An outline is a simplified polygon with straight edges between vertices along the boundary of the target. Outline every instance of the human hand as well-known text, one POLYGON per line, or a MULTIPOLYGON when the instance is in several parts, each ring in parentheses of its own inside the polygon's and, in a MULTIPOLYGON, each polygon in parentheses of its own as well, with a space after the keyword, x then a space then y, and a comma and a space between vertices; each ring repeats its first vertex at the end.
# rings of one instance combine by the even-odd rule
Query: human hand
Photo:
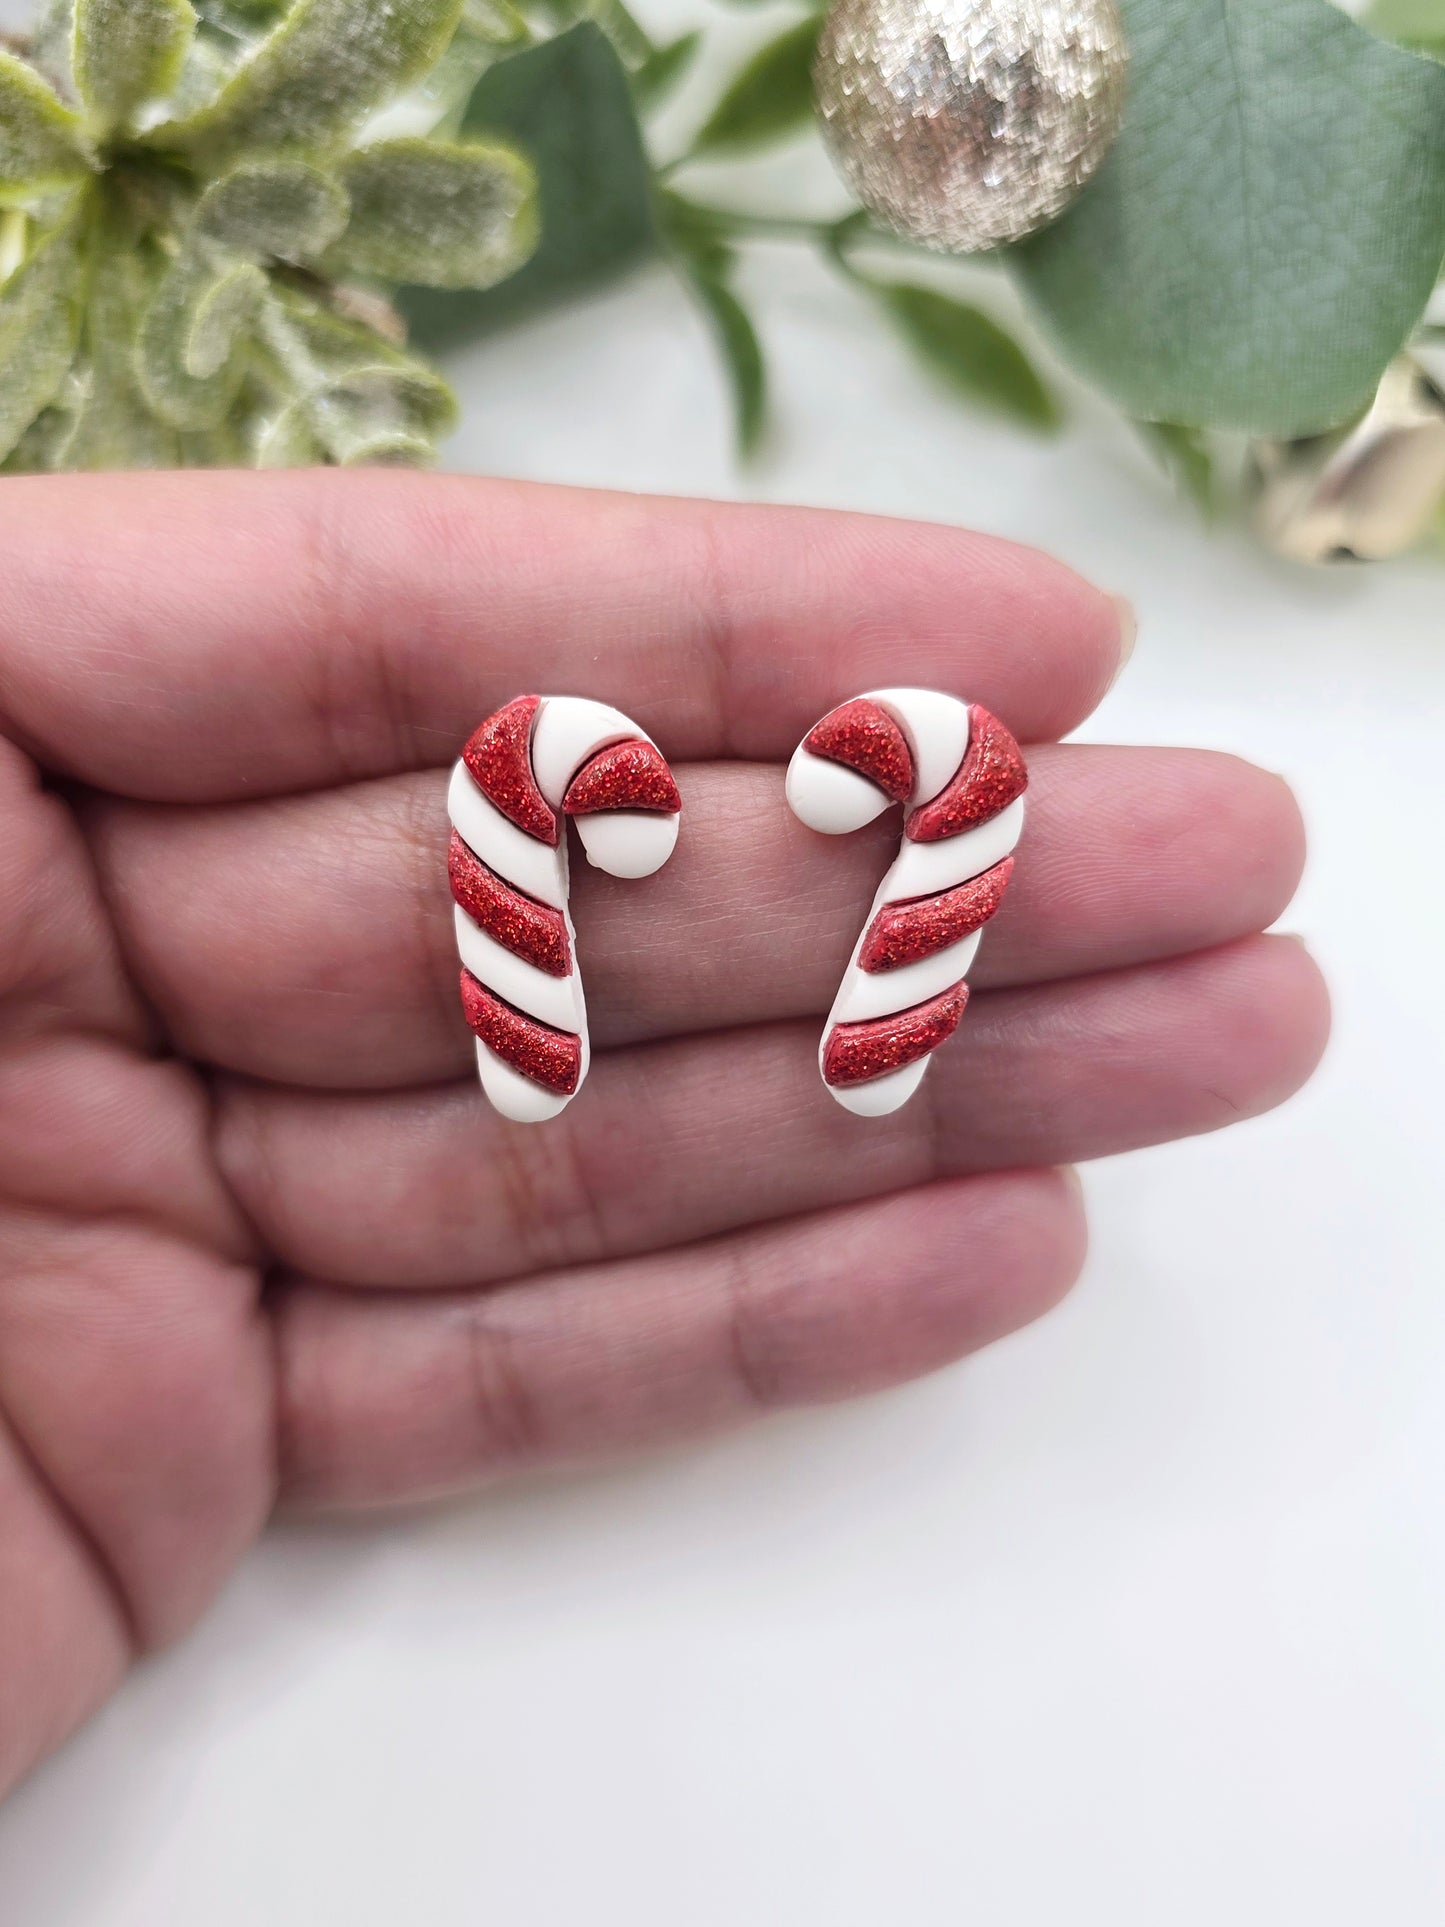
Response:
POLYGON ((963 533, 812 512, 711 506, 377 473, 9 480, 0 484, 0 1784, 9 1785, 113 1690, 134 1655, 178 1636, 201 1611, 279 1501, 326 1507, 423 1498, 525 1466, 639 1446, 785 1404, 844 1397, 934 1368, 1038 1316, 1069 1287, 1083 1255, 1080 1197, 1058 1165, 1217 1126, 1280 1102, 1313 1068, 1328 1021, 1319 976, 1297 943, 1257 935, 1289 901, 1302 860, 1298 812, 1278 779, 1208 753, 1052 746, 1106 690, 1121 656, 1117 607, 1046 557, 963 533), (817 1031, 897 828, 823 840, 795 823, 782 800, 782 762, 820 714, 865 687, 898 681, 946 688, 994 709, 1031 749, 1030 817, 1012 890, 980 953, 966 1022, 905 1112, 865 1123, 834 1105, 816 1076, 817 1031), (683 789, 683 840, 656 880, 623 886, 579 865, 573 899, 599 1057, 579 1102, 547 1127, 506 1126, 476 1090, 445 886, 445 768, 476 721, 523 688, 613 701, 657 737, 683 789))

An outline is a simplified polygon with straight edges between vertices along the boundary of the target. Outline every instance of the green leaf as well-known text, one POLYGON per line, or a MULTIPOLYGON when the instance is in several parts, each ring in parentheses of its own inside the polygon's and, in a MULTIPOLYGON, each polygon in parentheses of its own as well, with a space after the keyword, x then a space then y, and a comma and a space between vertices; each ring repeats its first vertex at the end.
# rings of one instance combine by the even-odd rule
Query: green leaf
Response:
POLYGON ((532 161, 538 178, 541 239, 530 261, 512 278, 485 293, 409 293, 402 304, 417 342, 434 349, 456 344, 546 305, 571 298, 622 273, 655 250, 657 243, 650 173, 626 72, 615 50, 595 25, 586 21, 551 40, 499 62, 483 74, 464 115, 463 132, 470 139, 503 138, 532 161))
POLYGON ((767 397, 766 369, 761 347, 752 319, 723 280, 703 267, 695 265, 688 273, 689 280, 713 326, 724 359, 733 392, 737 446, 744 458, 756 451, 765 425, 767 397))
POLYGON ((632 84, 636 98, 645 107, 655 106, 668 96, 692 64, 702 44, 703 36, 699 29, 684 34, 653 50, 633 73, 632 84))
POLYGON ((438 288, 487 288, 516 271, 535 249, 538 233, 535 178, 529 165, 511 150, 497 145, 455 144, 400 138, 363 149, 348 159, 341 176, 351 201, 352 217, 338 252, 349 267, 386 279, 438 288))
POLYGON ((429 69, 443 53, 460 19, 462 0, 295 0, 282 19, 239 66, 212 103, 186 119, 161 124, 150 137, 156 145, 186 151, 327 147, 344 140, 369 114, 429 69))
POLYGON ((31 190, 63 184, 87 173, 89 164, 79 119, 65 107, 38 73, 15 55, 0 50, 0 199, 7 189, 31 190))
POLYGON ((281 156, 239 164, 208 188, 197 207, 193 231, 197 240, 245 257, 275 257, 296 262, 309 261, 322 253, 345 230, 350 210, 347 195, 339 183, 314 165, 292 157, 281 156))
POLYGON ((254 456, 255 466, 260 469, 306 467, 326 464, 326 452, 313 433, 307 411, 300 403, 291 403, 260 424, 254 456))
POLYGON ((1177 424, 1141 422, 1135 424, 1142 438, 1179 489, 1208 519, 1212 519, 1217 506, 1213 455, 1205 436, 1198 430, 1177 424))
POLYGON ((1365 23, 1375 32, 1404 45, 1430 49, 1445 46, 1445 0, 1376 0, 1364 16, 1365 23))
MULTIPOLYGON (((391 461, 413 463, 431 458, 436 440, 456 424, 456 400, 443 380, 423 363, 384 342, 364 328, 325 311, 297 295, 276 290, 262 310, 262 327, 281 394, 300 410, 311 437, 330 462, 347 465, 391 461)), ((276 462, 274 447, 266 460, 276 462)))
POLYGON ((241 339, 255 317, 268 284, 262 269, 251 263, 241 263, 221 275, 207 289, 193 310, 183 349, 184 372, 196 379, 205 382, 220 374, 229 363, 241 339))
POLYGON ((1051 431, 1060 426, 1060 409, 1022 348, 982 311, 922 285, 875 284, 879 295, 902 335, 927 366, 969 399, 985 403, 1030 428, 1051 431))
POLYGON ((103 132, 123 121, 142 103, 171 91, 179 76, 196 27, 196 16, 188 0, 75 0, 73 74, 83 102, 103 132))
POLYGON ((639 67, 654 52, 654 44, 622 0, 583 0, 583 4, 576 7, 575 12, 593 20, 604 32, 617 50, 625 65, 632 69, 639 67))
MULTIPOLYGON (((192 344, 199 316, 211 301, 220 301, 224 313, 227 299, 218 291, 231 269, 217 269, 202 256, 190 251, 174 262, 164 276, 141 321, 135 345, 135 374, 145 403, 160 420, 177 429, 200 430, 216 427, 224 420, 245 372, 236 332, 231 334, 231 351, 222 362, 201 373, 192 365, 192 344)), ((199 358, 204 369, 208 357, 203 346, 199 358)))
MULTIPOLYGON (((72 69, 74 34, 74 0, 39 0, 35 7, 19 9, 34 14, 24 33, 24 57, 29 66, 38 71, 63 102, 73 101, 76 93, 72 69)), ((18 10, 12 7, 9 11, 12 15, 18 10)))
POLYGON ((26 430, 57 393, 74 356, 78 329, 81 262, 75 222, 71 221, 46 236, 0 288, 0 414, 0 459, 7 457, 26 430))
POLYGON ((1325 0, 1121 0, 1133 61, 1123 134, 1100 174, 1060 222, 1012 251, 1013 267, 1061 346, 1084 374, 1134 416, 1294 438, 1327 429, 1362 409, 1425 306, 1445 248, 1445 69, 1377 40, 1325 0))
POLYGON ((696 138, 693 152, 714 154, 754 149, 791 135, 810 122, 813 114, 812 71, 822 20, 811 15, 785 31, 755 54, 729 84, 696 138))
POLYGON ((142 397, 136 378, 133 349, 139 323, 154 293, 160 272, 154 258, 137 245, 136 236, 119 222, 98 224, 84 314, 85 372, 66 444, 55 453, 57 462, 69 470, 147 469, 178 466, 182 450, 176 432, 156 418, 142 397))
POLYGON ((253 31, 261 24, 273 24, 275 16, 281 12, 290 4, 290 0, 194 0, 201 18, 230 32, 253 31))
POLYGON ((468 32, 495 46, 512 46, 530 37, 526 22, 511 0, 464 0, 463 25, 468 32))
POLYGON ((659 211, 668 241, 673 250, 685 257, 684 267, 711 275, 713 279, 726 279, 735 263, 737 250, 731 242, 736 230, 714 209, 688 200, 671 189, 663 189, 658 198, 659 211))
POLYGON ((189 118, 212 105, 240 64, 245 52, 243 43, 216 34, 200 33, 192 39, 178 76, 168 98, 168 111, 174 120, 189 118))
POLYGON ((59 472, 70 468, 70 451, 74 444, 79 413, 85 403, 89 385, 87 376, 72 369, 65 376, 54 398, 36 417, 15 443, 9 454, 0 460, 0 474, 30 474, 59 472))

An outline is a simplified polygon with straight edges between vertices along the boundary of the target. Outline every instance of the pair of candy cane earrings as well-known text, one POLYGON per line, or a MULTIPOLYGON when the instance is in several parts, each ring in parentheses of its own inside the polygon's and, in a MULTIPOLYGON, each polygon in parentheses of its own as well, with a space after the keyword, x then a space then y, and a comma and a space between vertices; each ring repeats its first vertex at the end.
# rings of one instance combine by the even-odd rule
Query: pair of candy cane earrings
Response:
MULTIPOLYGON (((623 713, 590 699, 523 695, 491 715, 471 736, 451 777, 449 869, 460 958, 463 1011, 474 1036, 482 1086, 496 1110, 518 1122, 558 1116, 581 1087, 589 1066, 587 1020, 568 902, 567 818, 573 818, 590 863, 617 877, 642 878, 660 869, 676 846, 682 802, 658 746, 623 713)), ((785 792, 793 812, 816 832, 845 835, 899 803, 906 809, 902 847, 879 889, 824 1029, 819 1060, 824 1083, 839 1104, 862 1116, 882 1116, 899 1108, 918 1089, 931 1055, 958 1027, 967 999, 966 973, 1009 879, 1022 824, 1027 774, 1016 741, 988 711, 939 692, 901 687, 871 692, 835 708, 811 730, 791 759, 785 792)))

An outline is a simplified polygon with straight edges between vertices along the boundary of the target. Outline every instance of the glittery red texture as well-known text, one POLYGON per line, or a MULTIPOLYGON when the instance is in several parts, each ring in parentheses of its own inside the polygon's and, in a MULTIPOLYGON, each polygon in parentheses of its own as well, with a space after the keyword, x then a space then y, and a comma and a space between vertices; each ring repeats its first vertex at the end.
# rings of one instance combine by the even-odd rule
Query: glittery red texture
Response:
POLYGON ((858 957, 859 968, 870 974, 884 973, 927 958, 980 929, 996 914, 1015 865, 1011 856, 979 876, 938 895, 885 905, 878 913, 868 931, 858 957))
POLYGON ((467 1025, 490 1049, 522 1075, 559 1094, 570 1095, 576 1091, 581 1073, 581 1038, 543 1024, 512 1007, 489 991, 465 968, 461 973, 461 995, 467 1025))
POLYGON ((933 999, 891 1016, 862 1022, 838 1024, 829 1035, 821 1064, 824 1081, 831 1086, 848 1086, 870 1080, 902 1068, 931 1053, 950 1037, 961 1020, 968 997, 967 985, 961 983, 933 999))
POLYGON ((804 747, 813 755, 848 766, 875 783, 892 801, 906 801, 914 784, 913 760, 909 746, 897 722, 878 704, 857 698, 838 707, 821 720, 806 737, 804 747))
POLYGON ((554 977, 565 977, 571 968, 571 951, 563 913, 513 889, 477 858, 457 832, 453 831, 449 852, 449 874, 453 899, 480 928, 506 949, 554 977))
POLYGON ((971 711, 970 745, 958 772, 937 798, 912 812, 906 823, 906 837, 917 842, 941 841, 971 829, 997 816, 1027 790, 1027 771, 1014 737, 984 708, 974 704, 971 711))
POLYGON ((534 694, 517 697, 484 721, 471 736, 462 753, 467 769, 489 800, 519 828, 554 848, 559 840, 558 820, 537 786, 531 765, 530 746, 532 727, 541 699, 534 694))
POLYGON ((564 795, 563 810, 572 817, 619 809, 678 813, 682 802, 666 761, 654 745, 641 740, 629 740, 601 750, 575 774, 564 795))

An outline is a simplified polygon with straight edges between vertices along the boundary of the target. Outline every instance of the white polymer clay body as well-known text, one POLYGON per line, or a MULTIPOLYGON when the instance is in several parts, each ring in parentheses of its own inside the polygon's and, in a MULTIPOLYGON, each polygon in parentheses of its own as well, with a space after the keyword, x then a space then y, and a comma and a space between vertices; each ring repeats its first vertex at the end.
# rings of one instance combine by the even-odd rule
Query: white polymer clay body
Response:
POLYGON ((901 803, 906 816, 900 852, 879 887, 824 1028, 818 1057, 824 1082, 839 1104, 861 1116, 883 1116, 901 1107, 917 1091, 934 1051, 955 1029, 968 996, 964 979, 1012 871, 1011 855, 1023 830, 1025 770, 1014 739, 987 711, 941 692, 907 687, 870 691, 830 712, 800 744, 788 767, 786 791, 791 810, 810 828, 831 835, 851 833, 901 803))
POLYGON ((464 1009, 474 1033, 480 1081, 494 1108, 516 1122, 540 1122, 559 1115, 581 1087, 591 1063, 587 1019, 570 910, 566 822, 574 822, 590 864, 621 878, 644 878, 662 867, 676 846, 681 804, 665 760, 650 737, 620 711, 590 698, 523 696, 491 715, 473 734, 452 773, 447 804, 453 832, 450 867, 464 1009))

